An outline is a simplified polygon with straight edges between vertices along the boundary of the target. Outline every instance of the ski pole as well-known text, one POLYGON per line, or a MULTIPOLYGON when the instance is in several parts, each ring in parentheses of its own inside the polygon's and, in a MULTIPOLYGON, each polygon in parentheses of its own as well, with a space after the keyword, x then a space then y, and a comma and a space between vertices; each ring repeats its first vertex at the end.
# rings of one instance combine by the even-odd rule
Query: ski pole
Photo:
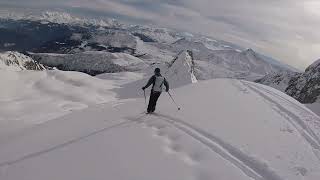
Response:
POLYGON ((179 111, 181 109, 177 104, 169 91, 167 92, 174 103, 178 109, 179 111))
POLYGON ((143 90, 144 92, 145 105, 147 108, 147 104, 146 97, 145 90, 143 90))

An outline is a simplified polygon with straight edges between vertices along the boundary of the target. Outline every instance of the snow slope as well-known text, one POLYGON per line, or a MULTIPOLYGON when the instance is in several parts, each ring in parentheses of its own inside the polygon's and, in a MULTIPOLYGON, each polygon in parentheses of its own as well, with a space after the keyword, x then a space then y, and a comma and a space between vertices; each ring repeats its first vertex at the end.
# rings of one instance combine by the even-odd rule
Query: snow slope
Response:
POLYGON ((318 115, 320 116, 320 103, 316 102, 317 103, 310 104, 306 104, 306 106, 318 115))
POLYGON ((157 113, 153 115, 145 115, 143 112, 145 108, 143 99, 129 99, 97 106, 93 106, 84 110, 23 130, 8 137, 7 141, 0 142, 0 180, 41 180, 66 179, 70 180, 89 179, 113 179, 130 180, 134 179, 173 180, 181 179, 206 180, 212 179, 227 180, 233 179, 242 180, 246 179, 265 180, 301 180, 318 180, 320 176, 320 118, 295 100, 280 92, 268 87, 249 82, 227 79, 218 79, 191 84, 177 89, 172 92, 177 102, 182 106, 182 111, 177 111, 167 95, 163 94, 159 102, 157 113))
POLYGON ((72 112, 76 110, 80 110, 96 104, 99 104, 117 100, 116 94, 109 90, 118 87, 110 81, 97 79, 85 74, 77 72, 65 72, 56 70, 48 71, 20 71, 0 70, 0 82, 1 86, 0 101, 0 141, 8 136, 13 132, 18 131, 21 129, 48 121, 72 112))

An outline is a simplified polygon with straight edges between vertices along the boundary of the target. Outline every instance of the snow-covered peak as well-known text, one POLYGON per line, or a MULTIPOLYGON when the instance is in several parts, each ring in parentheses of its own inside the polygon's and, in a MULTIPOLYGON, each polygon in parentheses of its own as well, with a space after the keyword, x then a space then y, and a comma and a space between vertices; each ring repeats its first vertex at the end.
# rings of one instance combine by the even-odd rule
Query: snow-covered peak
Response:
POLYGON ((75 17, 73 17, 69 14, 64 12, 55 12, 47 11, 43 13, 42 16, 43 19, 51 22, 60 23, 58 24, 63 23, 67 23, 76 21, 80 21, 80 19, 75 17))
POLYGON ((104 20, 100 19, 90 19, 77 17, 65 12, 47 11, 46 11, 39 17, 41 21, 46 21, 54 23, 63 24, 71 24, 88 25, 92 25, 106 27, 112 26, 116 24, 119 25, 114 19, 108 19, 104 20))
POLYGON ((16 71, 25 70, 45 70, 46 68, 41 64, 37 62, 31 58, 23 54, 17 52, 9 51, 8 52, 0 53, 0 69, 12 70, 16 71))
POLYGON ((255 54, 255 51, 252 49, 250 48, 245 51, 245 52, 249 54, 255 54))
POLYGON ((107 18, 99 19, 77 17, 65 12, 55 11, 35 12, 9 12, 4 10, 0 10, 0 18, 18 20, 25 20, 40 21, 43 23, 48 23, 48 22, 60 24, 81 25, 91 25, 104 27, 117 26, 121 26, 121 24, 115 20, 107 18))
POLYGON ((241 52, 242 54, 250 58, 257 58, 257 53, 252 49, 250 48, 246 50, 241 52))
POLYGON ((166 75, 174 86, 177 87, 192 83, 196 83, 197 79, 194 73, 194 62, 193 55, 192 51, 186 50, 188 51, 183 51, 179 53, 169 65, 168 68, 168 72, 167 70, 166 75))

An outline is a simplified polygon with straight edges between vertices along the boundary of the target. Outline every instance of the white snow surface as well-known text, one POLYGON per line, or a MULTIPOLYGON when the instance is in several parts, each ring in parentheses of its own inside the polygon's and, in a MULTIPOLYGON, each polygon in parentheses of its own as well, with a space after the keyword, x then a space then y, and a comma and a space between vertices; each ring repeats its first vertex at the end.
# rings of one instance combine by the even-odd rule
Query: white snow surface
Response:
POLYGON ((91 179, 99 180, 112 179, 130 180, 134 179, 157 180, 175 180, 179 179, 190 180, 210 180, 214 179, 225 180, 320 180, 320 118, 303 105, 277 90, 250 82, 228 79, 218 79, 190 84, 170 91, 181 109, 179 112, 167 94, 163 93, 158 103, 156 114, 146 116, 143 95, 140 91, 140 99, 130 95, 125 99, 116 99, 121 85, 131 91, 139 92, 139 89, 132 88, 140 85, 143 74, 135 73, 103 74, 98 79, 80 73, 55 71, 33 72, 1 72, 1 83, 6 85, 0 96, 1 109, 0 122, 15 123, 22 127, 9 132, 10 126, 3 130, 5 126, 1 126, 0 153, 0 180, 49 180, 64 179, 68 180, 91 179), (66 113, 60 107, 71 108, 75 106, 83 110, 66 113), (21 119, 10 119, 10 112, 22 115, 21 119), (53 112, 57 118, 41 118, 40 113, 48 115, 53 112), (132 80, 125 80, 129 75, 132 80), (35 124, 33 117, 38 119, 35 124), (61 112, 67 114, 61 117, 61 112))
POLYGON ((307 104, 305 105, 315 113, 320 116, 320 102, 316 102, 312 104, 307 104))
POLYGON ((80 110, 91 106, 116 100, 116 94, 109 90, 118 87, 110 81, 97 79, 85 74, 77 72, 65 72, 56 70, 48 71, 7 71, 0 70, 0 82, 1 86, 0 101, 0 141, 8 136, 12 133, 24 128, 39 124, 72 112, 76 110, 80 110))

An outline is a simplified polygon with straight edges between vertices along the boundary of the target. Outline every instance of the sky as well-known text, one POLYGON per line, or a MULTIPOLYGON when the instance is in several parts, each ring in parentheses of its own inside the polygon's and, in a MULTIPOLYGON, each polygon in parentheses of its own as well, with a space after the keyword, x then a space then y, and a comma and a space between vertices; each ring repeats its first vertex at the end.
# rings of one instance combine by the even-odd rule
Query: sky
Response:
POLYGON ((210 36, 237 44, 245 48, 251 48, 266 55, 271 56, 283 62, 302 70, 316 60, 320 58, 320 33, 318 32, 320 28, 320 0, 53 0, 0 0, 0 5, 4 4, 16 6, 40 7, 49 9, 58 7, 66 9, 75 9, 84 14, 94 14, 102 16, 108 16, 133 23, 152 24, 162 27, 172 28, 190 32, 198 33, 210 36))

